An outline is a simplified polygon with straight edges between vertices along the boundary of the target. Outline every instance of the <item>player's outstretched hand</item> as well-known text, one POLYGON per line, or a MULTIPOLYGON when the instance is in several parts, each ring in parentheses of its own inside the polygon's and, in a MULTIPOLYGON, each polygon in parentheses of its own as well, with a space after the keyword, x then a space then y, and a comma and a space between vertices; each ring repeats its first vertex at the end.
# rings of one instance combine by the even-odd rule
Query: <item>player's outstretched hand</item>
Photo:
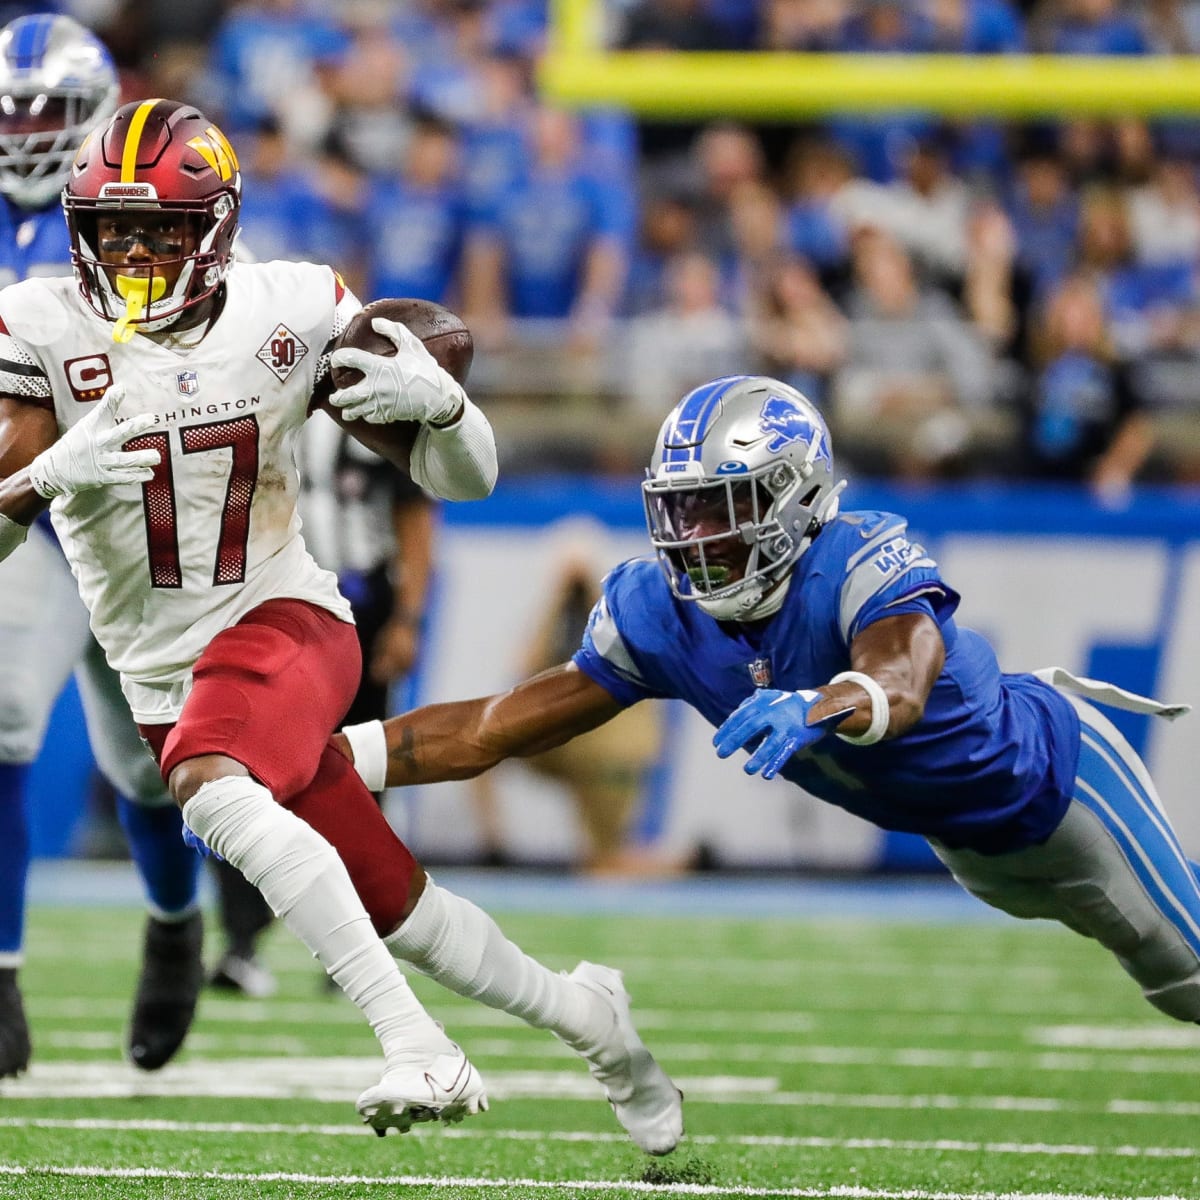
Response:
POLYGON ((819 692, 809 690, 793 692, 760 688, 739 706, 716 731, 713 742, 719 757, 727 758, 736 750, 761 737, 760 741, 744 765, 747 774, 761 773, 764 779, 773 779, 793 755, 820 740, 853 709, 851 705, 810 724, 809 719, 812 708, 824 698, 819 692))
POLYGON ((347 419, 362 419, 372 424, 387 424, 403 421, 429 422, 435 425, 446 424, 458 411, 462 402, 462 389, 437 362, 419 338, 401 323, 375 317, 371 323, 372 330, 391 341, 396 348, 395 355, 374 354, 357 347, 348 346, 336 349, 330 357, 331 366, 361 371, 364 378, 331 394, 330 402, 347 419))
POLYGON ((128 442, 149 430, 158 421, 155 414, 146 412, 120 421, 117 414, 125 393, 124 385, 114 384, 92 411, 31 462, 28 469, 31 484, 39 495, 47 499, 116 484, 143 483, 153 478, 154 468, 162 460, 160 451, 151 447, 129 450, 124 448, 128 442))

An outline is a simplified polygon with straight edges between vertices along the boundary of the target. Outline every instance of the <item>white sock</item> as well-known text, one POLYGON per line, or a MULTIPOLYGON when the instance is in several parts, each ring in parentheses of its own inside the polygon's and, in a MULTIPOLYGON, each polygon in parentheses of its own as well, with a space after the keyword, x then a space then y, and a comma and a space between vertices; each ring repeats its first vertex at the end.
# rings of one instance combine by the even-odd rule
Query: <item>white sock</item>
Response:
POLYGON ((184 807, 184 820, 212 850, 226 859, 260 890, 275 914, 312 951, 336 982, 365 1015, 380 1042, 389 1067, 426 1063, 435 1055, 452 1050, 452 1043, 424 1010, 376 933, 335 848, 308 824, 277 804, 267 789, 248 777, 230 776, 203 785, 184 807))
POLYGON ((450 990, 514 1015, 533 1026, 551 1030, 574 1049, 589 1048, 611 1023, 611 1015, 597 996, 564 975, 551 972, 506 938, 492 918, 468 900, 437 886, 430 878, 410 917, 383 940, 392 953, 450 990))

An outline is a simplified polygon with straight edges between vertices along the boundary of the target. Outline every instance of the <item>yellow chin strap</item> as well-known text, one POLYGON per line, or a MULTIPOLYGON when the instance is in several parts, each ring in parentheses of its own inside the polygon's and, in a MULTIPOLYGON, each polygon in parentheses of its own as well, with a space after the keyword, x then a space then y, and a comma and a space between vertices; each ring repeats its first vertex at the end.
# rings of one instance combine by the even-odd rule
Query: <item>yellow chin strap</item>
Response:
POLYGON ((150 280, 137 276, 116 275, 114 282, 116 289, 126 304, 126 311, 116 322, 113 329, 113 341, 122 344, 129 342, 136 332, 134 326, 144 318, 150 304, 162 298, 166 290, 166 280, 156 276, 150 280))

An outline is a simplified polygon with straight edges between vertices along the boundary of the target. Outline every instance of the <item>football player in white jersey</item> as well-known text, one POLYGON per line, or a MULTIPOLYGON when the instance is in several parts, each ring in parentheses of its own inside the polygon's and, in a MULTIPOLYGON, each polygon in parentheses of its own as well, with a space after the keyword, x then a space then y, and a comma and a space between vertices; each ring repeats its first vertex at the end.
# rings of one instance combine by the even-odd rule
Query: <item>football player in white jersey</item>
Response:
MULTIPOLYGON (((141 972, 127 1036, 126 1054, 137 1067, 157 1070, 175 1054, 190 1026, 202 977, 202 920, 198 904, 195 856, 181 843, 181 818, 133 722, 117 678, 90 633, 87 613, 47 517, 41 518, 22 550, 0 565, 0 797, 0 1079, 26 1068, 32 1048, 17 976, 23 957, 25 895, 30 856, 26 792, 31 766, 40 750, 54 703, 74 670, 98 767, 118 794, 117 809, 148 899, 141 972)), ((0 285, 35 276, 70 276, 70 247, 59 198, 76 152, 89 131, 104 124, 117 108, 118 76, 105 46, 68 16, 40 14, 17 18, 0 31, 0 285)))
POLYGON ((636 1036, 619 972, 590 963, 559 976, 522 954, 478 908, 433 884, 390 828, 355 769, 330 740, 360 681, 361 661, 347 603, 304 547, 296 514, 295 441, 310 412, 321 407, 442 499, 488 496, 496 476, 495 444, 483 415, 407 328, 376 320, 398 349, 392 358, 334 344, 360 306, 331 269, 306 263, 233 263, 240 197, 238 159, 224 135, 193 107, 162 99, 126 105, 81 147, 63 196, 77 280, 28 280, 0 292, 0 556, 16 547, 47 502, 97 635, 189 828, 212 850, 239 869, 365 1014, 385 1051, 385 1074, 358 1101, 359 1112, 379 1133, 423 1120, 457 1120, 486 1106, 483 1083, 467 1059, 414 998, 394 958, 407 959, 447 986, 551 1030, 583 1056, 633 1139, 650 1153, 669 1153, 683 1132, 679 1093, 636 1036), (362 371, 362 382, 333 393, 330 363, 362 371))

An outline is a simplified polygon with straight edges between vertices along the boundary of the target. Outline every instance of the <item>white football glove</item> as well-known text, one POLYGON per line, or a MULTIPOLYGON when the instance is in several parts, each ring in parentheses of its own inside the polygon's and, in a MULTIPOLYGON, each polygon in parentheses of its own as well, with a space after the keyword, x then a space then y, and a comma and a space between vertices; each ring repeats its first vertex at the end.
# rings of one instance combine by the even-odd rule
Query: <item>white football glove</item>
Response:
POLYGON ((125 392, 123 385, 114 384, 93 410, 32 461, 28 468, 30 482, 37 493, 47 499, 116 484, 143 483, 153 478, 153 469, 161 460, 160 451, 150 448, 133 451, 121 450, 123 443, 149 430, 158 421, 154 413, 141 414, 118 423, 115 415, 125 392))
POLYGON ((329 401, 348 419, 363 419, 372 424, 388 424, 400 421, 415 421, 442 426, 453 417, 463 402, 464 394, 461 388, 437 362, 418 337, 402 324, 383 318, 374 318, 371 323, 373 330, 396 345, 395 356, 373 354, 355 347, 337 349, 330 357, 331 366, 361 370, 364 376, 361 381, 332 393, 329 401))

